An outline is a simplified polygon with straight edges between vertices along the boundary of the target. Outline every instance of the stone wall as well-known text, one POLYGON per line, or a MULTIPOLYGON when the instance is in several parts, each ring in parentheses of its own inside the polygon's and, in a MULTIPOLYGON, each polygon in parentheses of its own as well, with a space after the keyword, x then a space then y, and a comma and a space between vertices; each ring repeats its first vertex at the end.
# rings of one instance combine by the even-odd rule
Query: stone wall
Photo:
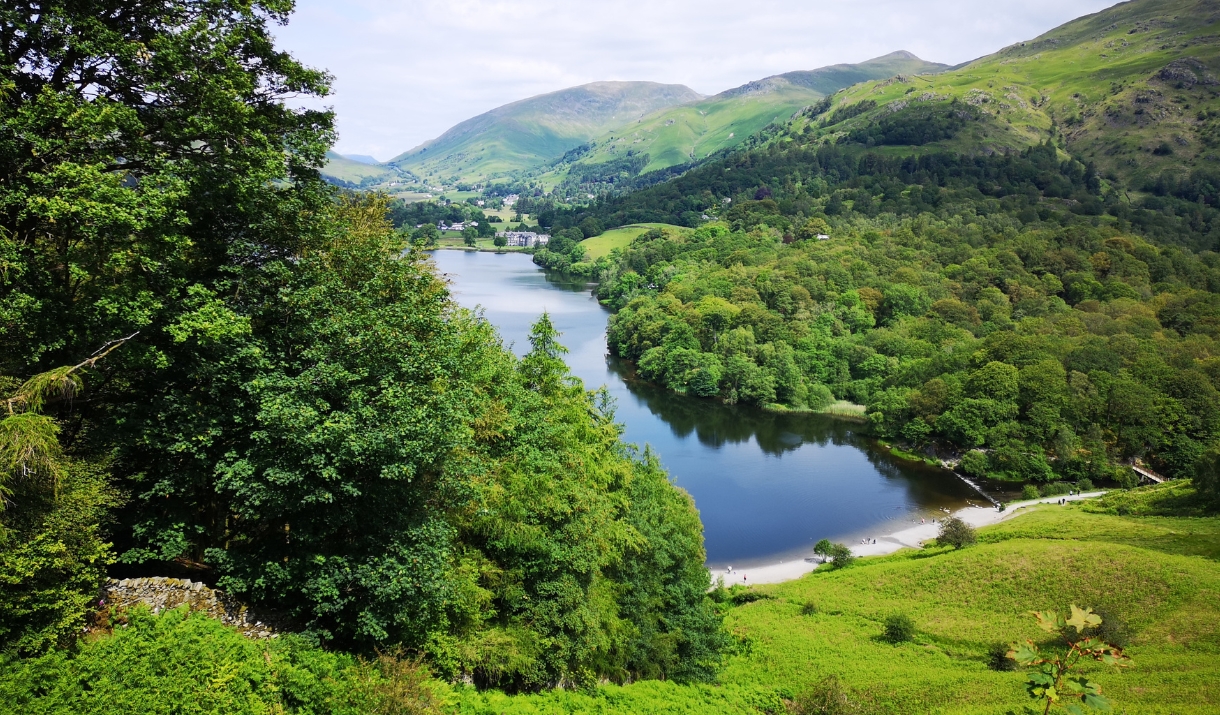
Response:
POLYGON ((186 605, 193 611, 204 611, 210 616, 238 629, 246 636, 257 638, 274 638, 278 632, 286 630, 280 619, 254 613, 235 599, 221 591, 210 588, 201 582, 165 577, 119 579, 109 579, 103 587, 101 597, 103 606, 127 610, 143 603, 156 613, 186 605))

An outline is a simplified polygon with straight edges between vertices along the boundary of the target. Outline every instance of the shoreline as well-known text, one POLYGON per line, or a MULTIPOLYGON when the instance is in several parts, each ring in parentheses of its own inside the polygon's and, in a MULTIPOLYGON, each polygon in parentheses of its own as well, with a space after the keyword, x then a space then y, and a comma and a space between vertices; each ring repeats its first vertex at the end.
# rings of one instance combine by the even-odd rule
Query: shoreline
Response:
MULTIPOLYGON (((721 570, 712 574, 713 584, 722 577, 725 585, 773 584, 797 579, 823 565, 814 556, 735 570, 730 574, 721 570)), ((876 537, 876 544, 850 544, 852 554, 857 557, 887 555, 905 548, 921 549, 923 542, 936 538, 939 532, 939 523, 917 524, 890 534, 876 537)), ((1094 491, 1089 493, 1049 497, 1013 503, 1002 512, 987 507, 966 507, 951 514, 975 528, 996 524, 1017 516, 1027 507, 1041 504, 1056 503, 1061 499, 1076 501, 1104 496, 1105 491, 1094 491)))

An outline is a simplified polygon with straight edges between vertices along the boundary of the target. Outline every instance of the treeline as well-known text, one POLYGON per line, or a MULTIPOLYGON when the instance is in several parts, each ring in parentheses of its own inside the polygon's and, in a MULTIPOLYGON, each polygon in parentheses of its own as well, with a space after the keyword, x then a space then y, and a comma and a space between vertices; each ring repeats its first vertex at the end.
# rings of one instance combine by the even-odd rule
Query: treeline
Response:
MULTIPOLYGON (((709 680, 716 669, 726 640, 708 590, 700 521, 688 496, 674 488, 653 457, 627 449, 604 401, 567 373, 556 334, 545 317, 535 327, 528 356, 514 358, 487 323, 457 306, 426 256, 409 250, 392 224, 475 218, 475 206, 390 205, 381 197, 339 195, 317 172, 334 135, 332 114, 287 107, 284 94, 325 95, 328 77, 273 49, 268 24, 283 17, 280 5, 179 0, 100 17, 92 4, 44 7, 37 15, 8 14, 28 43, 1 45, 0 181, 0 387, 6 408, 0 430, 0 669, 22 669, 16 658, 71 647, 86 619, 105 620, 95 596, 108 567, 193 577, 290 619, 314 644, 363 653, 404 648, 424 655, 435 673, 513 690, 646 678, 709 680)), ((171 639, 155 646, 171 660, 188 651, 171 639)), ((301 674, 300 687, 327 677, 301 674)))
POLYGON ((798 137, 790 141, 778 140, 763 148, 745 151, 699 167, 672 181, 621 196, 608 197, 586 207, 555 208, 551 222, 560 227, 575 225, 588 216, 597 216, 608 226, 655 221, 693 227, 702 224, 704 215, 723 216, 733 203, 768 197, 775 201, 788 229, 817 212, 832 216, 846 207, 869 218, 885 213, 908 217, 966 204, 979 215, 1010 214, 1025 224, 1054 223, 1065 226, 1101 218, 1160 243, 1172 243, 1198 250, 1215 248, 1220 238, 1220 181, 1204 170, 1182 177, 1164 176, 1145 187, 1153 194, 1132 202, 1116 187, 1108 187, 1092 167, 1061 157, 1053 145, 1034 146, 1020 153, 987 156, 932 152, 902 156, 875 153, 860 145, 817 146, 798 137))

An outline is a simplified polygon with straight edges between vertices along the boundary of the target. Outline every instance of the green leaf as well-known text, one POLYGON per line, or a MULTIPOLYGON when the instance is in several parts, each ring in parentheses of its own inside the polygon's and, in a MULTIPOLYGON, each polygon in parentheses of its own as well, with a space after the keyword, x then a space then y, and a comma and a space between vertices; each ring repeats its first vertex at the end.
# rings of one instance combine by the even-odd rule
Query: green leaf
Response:
POLYGON ((1071 612, 1071 617, 1066 620, 1065 624, 1076 629, 1077 633, 1083 632, 1086 628, 1094 626, 1100 625, 1102 621, 1101 617, 1093 613, 1091 608, 1081 609, 1074 604, 1070 606, 1071 612))

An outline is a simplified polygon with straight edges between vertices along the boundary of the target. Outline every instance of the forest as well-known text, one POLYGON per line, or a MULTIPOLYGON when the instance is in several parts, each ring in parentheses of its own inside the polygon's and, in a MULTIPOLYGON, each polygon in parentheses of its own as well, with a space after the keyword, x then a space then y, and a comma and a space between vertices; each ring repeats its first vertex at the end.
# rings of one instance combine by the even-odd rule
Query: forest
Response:
MULTIPOLYGON (((196 579, 290 620, 303 640, 280 654, 291 660, 323 663, 315 648, 362 657, 401 651, 426 659, 434 673, 513 691, 644 678, 696 681, 712 678, 727 641, 708 591, 701 524, 689 497, 675 488, 652 455, 623 445, 609 405, 567 373, 560 339, 545 316, 535 325, 528 356, 514 358, 486 321, 457 307, 425 254, 410 249, 393 224, 437 218, 376 196, 339 194, 317 173, 335 136, 333 113, 287 106, 285 97, 329 95, 331 78, 273 47, 272 32, 286 20, 291 4, 177 1, 168 3, 9 3, 0 13, 6 36, 0 68, 0 264, 0 384, 7 409, 0 423, 0 640, 5 658, 68 657, 84 625, 99 619, 98 587, 107 574, 172 574, 196 579)), ((445 216, 476 217, 475 207, 453 206, 445 216)), ((190 625, 163 636, 190 640, 190 625)))
POLYGON ((1220 417, 1216 404, 1220 365, 1215 356, 1220 315, 1220 254, 1190 249, 1212 244, 1216 196, 1210 178, 1198 174, 1158 183, 1141 207, 1130 207, 1086 165, 1060 158, 1050 143, 1014 155, 987 157, 934 153, 897 158, 844 148, 768 147, 696 171, 670 184, 603 203, 603 214, 669 218, 686 205, 718 212, 718 218, 690 234, 653 229, 600 269, 599 297, 616 311, 607 339, 613 353, 635 361, 641 376, 689 395, 815 411, 838 399, 864 404, 876 435, 953 454, 966 474, 1020 482, 1133 483, 1125 463, 1139 458, 1167 477, 1192 477, 1216 464, 1220 417))

